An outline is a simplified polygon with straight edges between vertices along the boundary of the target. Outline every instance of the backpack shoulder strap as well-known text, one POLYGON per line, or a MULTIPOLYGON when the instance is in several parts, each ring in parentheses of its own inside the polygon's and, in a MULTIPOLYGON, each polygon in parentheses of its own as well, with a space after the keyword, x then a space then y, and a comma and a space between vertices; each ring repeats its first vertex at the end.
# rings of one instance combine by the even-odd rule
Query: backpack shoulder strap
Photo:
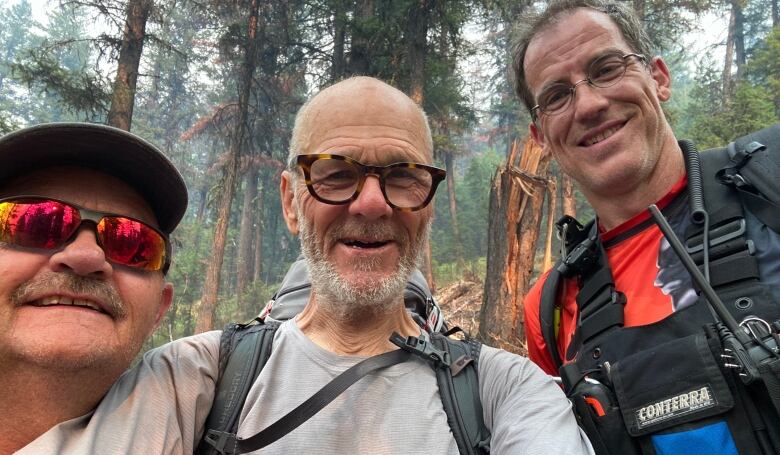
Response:
POLYGON ((451 360, 449 366, 439 363, 431 362, 435 369, 439 391, 448 422, 461 454, 489 454, 490 434, 484 423, 482 407, 479 393, 478 362, 482 344, 472 339, 456 340, 439 333, 431 333, 431 342, 436 348, 448 353, 451 360))
POLYGON ((540 299, 539 316, 541 333, 548 352, 557 369, 564 365, 558 350, 557 334, 558 335, 556 316, 556 308, 560 306, 558 301, 562 284, 564 278, 558 268, 562 262, 559 259, 553 266, 543 284, 540 299))
POLYGON ((219 371, 215 395, 211 410, 207 419, 204 434, 196 452, 202 455, 223 453, 225 441, 215 435, 226 433, 236 434, 238 421, 249 391, 270 356, 273 341, 279 322, 262 322, 258 324, 241 324, 231 323, 224 329, 220 340, 219 371))
POLYGON ((760 221, 780 234, 780 164, 780 122, 769 127, 742 137, 729 144, 726 149, 728 154, 717 173, 717 181, 735 189, 744 206, 750 210, 760 221))

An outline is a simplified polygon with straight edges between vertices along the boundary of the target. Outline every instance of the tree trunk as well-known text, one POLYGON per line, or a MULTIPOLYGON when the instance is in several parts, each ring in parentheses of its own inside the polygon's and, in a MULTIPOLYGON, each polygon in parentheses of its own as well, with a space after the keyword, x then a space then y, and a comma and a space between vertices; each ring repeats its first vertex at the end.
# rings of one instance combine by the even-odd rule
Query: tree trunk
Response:
POLYGON ((732 63, 734 59, 735 22, 735 4, 732 2, 732 10, 729 21, 723 72, 723 105, 727 106, 730 99, 732 90, 732 63))
POLYGON ((266 184, 260 186, 258 193, 257 204, 254 211, 255 217, 254 236, 254 256, 253 279, 253 284, 261 281, 263 267, 262 266, 262 258, 263 248, 262 248, 264 224, 264 201, 266 184))
POLYGON ((354 75, 370 75, 371 49, 370 39, 371 35, 369 29, 365 24, 373 18, 374 14, 374 0, 358 0, 356 5, 355 16, 353 20, 349 65, 349 74, 354 75))
POLYGON ((569 176, 562 172, 560 174, 561 185, 562 207, 563 214, 576 218, 576 200, 573 182, 569 176))
POLYGON ((228 160, 225 167, 222 182, 222 192, 219 205, 212 250, 212 258, 207 269, 202 298, 195 330, 198 333, 213 329, 222 267, 224 256, 231 207, 236 188, 241 151, 244 145, 247 134, 248 107, 253 77, 256 68, 257 52, 258 12, 259 0, 252 0, 249 13, 247 41, 245 47, 245 54, 241 74, 238 109, 238 117, 231 143, 228 160))
POLYGON ((734 47, 736 56, 737 72, 737 80, 741 79, 746 61, 744 29, 744 18, 743 9, 740 3, 741 0, 733 0, 734 20, 734 47))
POLYGON ((455 193, 455 189, 454 168, 453 164, 454 160, 451 152, 447 150, 441 150, 444 159, 447 176, 446 178, 449 204, 449 208, 455 245, 456 260, 461 272, 466 269, 463 255, 463 249, 458 222, 457 213, 457 205, 455 193))
POLYGON ((772 26, 775 27, 780 26, 780 9, 778 6, 778 0, 772 0, 771 2, 772 20, 772 26))
POLYGON ((145 27, 154 4, 152 0, 130 0, 127 5, 126 18, 119 54, 118 63, 112 98, 107 120, 107 124, 128 131, 130 131, 140 61, 145 37, 145 27))
POLYGON ((498 169, 492 185, 490 194, 487 269, 480 319, 479 337, 486 342, 518 352, 525 338, 522 305, 522 301, 532 274, 544 199, 549 183, 546 177, 549 158, 529 137, 521 155, 519 145, 516 141, 506 165, 498 169), (519 165, 514 164, 519 159, 519 165))
POLYGON ((347 19, 344 2, 340 0, 335 1, 334 22, 334 46, 332 59, 331 80, 335 82, 343 78, 345 74, 345 61, 344 48, 346 32, 347 19))
POLYGON ((243 296, 247 288, 252 271, 251 269, 254 264, 254 250, 252 247, 253 233, 253 212, 257 197, 258 183, 258 170, 256 166, 252 164, 246 175, 246 182, 240 224, 237 262, 236 285, 236 292, 238 304, 238 309, 240 314, 244 314, 244 308, 245 304, 243 296))
POLYGON ((407 49, 410 77, 410 85, 408 93, 411 98, 421 106, 424 98, 425 67, 429 9, 428 0, 415 0, 412 4, 408 13, 407 30, 407 49))
MULTIPOLYGON (((425 75, 424 70, 427 46, 428 10, 427 0, 414 0, 408 12, 408 17, 406 33, 406 41, 408 56, 408 65, 410 69, 410 84, 407 94, 418 104, 422 106, 424 99, 424 89, 425 75)), ((425 241, 422 269, 422 273, 425 277, 432 292, 436 290, 433 274, 430 241, 425 241)))

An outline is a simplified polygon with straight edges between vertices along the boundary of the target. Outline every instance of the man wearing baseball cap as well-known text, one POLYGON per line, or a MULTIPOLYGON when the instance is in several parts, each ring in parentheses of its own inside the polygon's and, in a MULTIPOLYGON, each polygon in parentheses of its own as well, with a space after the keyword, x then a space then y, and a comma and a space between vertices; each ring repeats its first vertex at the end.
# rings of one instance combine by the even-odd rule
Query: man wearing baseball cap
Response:
POLYGON ((0 429, 0 454, 17 452, 37 453, 66 451, 69 441, 50 429, 60 423, 71 430, 87 426, 94 410, 133 359, 171 304, 172 286, 164 280, 172 256, 168 236, 183 217, 187 203, 187 190, 179 172, 157 148, 131 133, 101 125, 73 123, 37 125, 0 137, 0 429))

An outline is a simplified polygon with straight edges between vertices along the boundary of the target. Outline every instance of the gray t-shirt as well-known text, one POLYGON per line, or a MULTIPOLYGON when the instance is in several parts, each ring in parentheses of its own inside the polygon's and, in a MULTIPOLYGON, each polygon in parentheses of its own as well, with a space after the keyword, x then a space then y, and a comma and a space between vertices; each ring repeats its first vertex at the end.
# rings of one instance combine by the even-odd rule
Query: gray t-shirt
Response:
MULTIPOLYGON (((173 342, 146 354, 142 362, 122 376, 91 416, 85 416, 56 426, 19 452, 23 454, 56 453, 162 453, 190 453, 197 445, 213 398, 219 350, 219 332, 209 332, 173 342)), ((258 453, 345 454, 458 453, 441 402, 433 370, 420 358, 367 375, 300 427, 258 453)), ((592 453, 590 445, 577 427, 568 402, 553 381, 526 358, 484 346, 479 361, 480 394, 485 422, 491 433, 491 454, 569 454, 592 453)), ((307 338, 293 321, 287 321, 277 332, 271 357, 250 391, 239 424, 238 436, 246 438, 263 429, 308 398, 334 377, 362 359, 355 356, 339 356, 322 349, 307 338)))

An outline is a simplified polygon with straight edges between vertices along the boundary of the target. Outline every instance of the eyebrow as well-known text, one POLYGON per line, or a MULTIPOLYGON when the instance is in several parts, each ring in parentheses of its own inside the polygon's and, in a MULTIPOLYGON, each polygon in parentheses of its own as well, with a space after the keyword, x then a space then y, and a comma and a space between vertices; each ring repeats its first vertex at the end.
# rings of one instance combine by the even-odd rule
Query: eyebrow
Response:
MULTIPOLYGON (((628 51, 617 48, 612 47, 604 49, 600 52, 588 60, 585 66, 586 72, 590 69, 591 65, 596 61, 608 55, 623 55, 634 52, 630 50, 628 51)), ((572 84, 562 79, 556 79, 545 84, 539 92, 540 95, 550 88, 559 85, 563 85, 570 88, 572 84)))

